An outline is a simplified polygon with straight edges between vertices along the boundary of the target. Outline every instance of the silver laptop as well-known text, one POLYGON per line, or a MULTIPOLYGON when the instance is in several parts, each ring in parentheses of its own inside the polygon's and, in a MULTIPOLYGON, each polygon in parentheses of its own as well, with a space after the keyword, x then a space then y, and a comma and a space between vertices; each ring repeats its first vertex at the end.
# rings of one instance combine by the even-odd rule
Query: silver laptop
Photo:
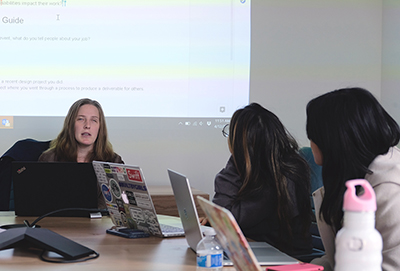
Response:
MULTIPOLYGON (((196 248, 198 243, 203 237, 201 226, 198 218, 197 211, 191 190, 190 184, 187 177, 175 171, 168 169, 168 174, 174 194, 178 210, 185 233, 186 239, 188 244, 193 251, 196 252, 196 248)), ((264 265, 281 265, 298 263, 298 261, 265 242, 248 242, 259 264, 264 265)), ((232 266, 233 262, 226 257, 223 262, 224 266, 232 266)))
POLYGON ((143 173, 140 167, 136 166, 97 161, 93 161, 92 163, 101 190, 104 197, 109 214, 115 226, 125 228, 130 228, 142 230, 156 236, 163 237, 171 237, 184 236, 184 229, 159 223, 152 199, 149 193, 143 173))

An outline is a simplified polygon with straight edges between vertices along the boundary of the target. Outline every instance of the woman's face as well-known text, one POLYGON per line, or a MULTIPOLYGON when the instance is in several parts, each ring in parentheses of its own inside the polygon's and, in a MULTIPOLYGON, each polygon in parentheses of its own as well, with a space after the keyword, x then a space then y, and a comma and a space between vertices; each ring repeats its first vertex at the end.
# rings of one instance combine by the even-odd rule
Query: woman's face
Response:
POLYGON ((96 140, 98 135, 100 124, 99 111, 94 105, 86 104, 81 106, 78 112, 75 122, 75 138, 79 145, 83 147, 87 147, 91 146, 92 147, 96 140))
POLYGON ((322 166, 323 161, 323 157, 321 151, 317 145, 312 141, 310 141, 310 147, 311 147, 314 158, 315 163, 318 165, 322 166))

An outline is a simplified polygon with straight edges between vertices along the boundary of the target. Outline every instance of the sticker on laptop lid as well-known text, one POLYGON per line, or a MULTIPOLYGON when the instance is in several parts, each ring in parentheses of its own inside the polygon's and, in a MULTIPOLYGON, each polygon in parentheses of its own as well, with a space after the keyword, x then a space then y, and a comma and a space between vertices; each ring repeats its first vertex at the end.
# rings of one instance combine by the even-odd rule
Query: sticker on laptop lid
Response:
POLYGON ((112 194, 109 187, 105 184, 102 184, 101 186, 101 190, 105 199, 107 200, 105 201, 111 202, 112 200, 112 194))
POLYGON ((124 176, 126 175, 118 174, 117 175, 118 181, 123 182, 125 182, 126 181, 124 176))
POLYGON ((110 179, 109 182, 110 188, 112 193, 116 198, 120 199, 121 197, 121 189, 118 183, 115 179, 110 179))
POLYGON ((103 168, 106 173, 112 173, 111 166, 108 164, 103 164, 103 168))
POLYGON ((143 214, 147 224, 148 224, 148 228, 151 234, 156 235, 160 235, 161 233, 156 215, 151 211, 149 210, 143 210, 143 214))
POLYGON ((124 212, 125 210, 123 200, 119 199, 117 199, 115 200, 118 207, 119 212, 124 212))
POLYGON ((111 167, 112 173, 119 174, 123 174, 125 173, 125 169, 123 167, 119 166, 113 166, 111 167))
POLYGON ((131 191, 125 191, 125 194, 129 204, 132 205, 137 205, 137 203, 133 192, 131 191))
POLYGON ((133 169, 126 169, 128 178, 130 181, 143 182, 142 179, 141 175, 139 170, 133 169))
POLYGON ((110 215, 111 218, 113 222, 116 226, 123 226, 123 221, 122 223, 121 215, 118 211, 117 209, 112 208, 108 208, 110 215))
POLYGON ((137 204, 138 207, 148 209, 152 209, 151 201, 150 200, 148 194, 140 193, 134 193, 134 194, 137 204))
POLYGON ((142 209, 138 208, 131 207, 129 208, 130 214, 130 215, 132 218, 133 219, 138 223, 144 223, 145 221, 143 214, 143 213, 142 209))

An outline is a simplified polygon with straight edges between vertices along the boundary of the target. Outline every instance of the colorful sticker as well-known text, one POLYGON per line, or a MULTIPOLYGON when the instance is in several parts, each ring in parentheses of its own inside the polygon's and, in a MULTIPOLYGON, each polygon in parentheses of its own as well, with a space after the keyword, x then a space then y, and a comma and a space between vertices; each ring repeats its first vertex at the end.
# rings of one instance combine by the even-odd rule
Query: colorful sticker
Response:
POLYGON ((139 170, 131 169, 126 169, 128 178, 131 181, 143 182, 141 176, 140 172, 139 170))
POLYGON ((102 184, 101 187, 102 192, 104 197, 106 201, 111 202, 112 200, 112 194, 109 188, 106 184, 102 184))
POLYGON ((111 167, 112 173, 120 174, 124 174, 125 172, 123 167, 117 166, 113 166, 111 167))
POLYGON ((130 215, 134 221, 135 220, 138 223, 143 223, 145 222, 143 214, 141 209, 139 208, 131 208, 133 207, 129 208, 130 215))
POLYGON ((117 209, 113 208, 108 208, 110 216, 113 222, 116 226, 123 226, 123 222, 121 218, 121 214, 119 213, 117 209))
POLYGON ((120 199, 116 199, 116 203, 118 207, 118 209, 120 212, 124 212, 125 210, 123 201, 120 199))
POLYGON ((119 199, 121 198, 121 189, 119 185, 115 179, 110 179, 110 181, 109 182, 111 191, 114 196, 119 199))
POLYGON ((120 216, 123 224, 125 227, 128 227, 128 224, 126 214, 124 212, 120 212, 120 216))
POLYGON ((147 210, 144 210, 143 212, 144 218, 148 226, 150 233, 154 235, 160 235, 161 233, 156 215, 151 211, 147 210))
POLYGON ((106 175, 104 171, 102 166, 99 164, 95 164, 94 162, 93 167, 93 168, 95 172, 97 178, 99 182, 106 183, 107 181, 106 175))
POLYGON ((103 172, 105 171, 96 171, 97 180, 102 183, 107 183, 107 178, 105 173, 103 172))
POLYGON ((111 202, 107 202, 106 204, 107 208, 109 208, 113 209, 118 210, 118 208, 117 204, 111 202))
POLYGON ((134 194, 136 201, 138 207, 148 209, 152 209, 152 205, 149 197, 148 194, 138 193, 134 193, 134 194))
POLYGON ((131 205, 137 205, 137 203, 133 192, 131 191, 125 191, 126 195, 127 195, 128 203, 131 205))
POLYGON ((124 175, 120 174, 117 174, 118 181, 123 182, 125 181, 125 179, 124 175))
POLYGON ((112 173, 111 168, 109 164, 103 164, 103 166, 104 170, 107 174, 112 173))
POLYGON ((139 183, 127 182, 129 183, 124 182, 120 182, 119 184, 121 188, 123 188, 132 190, 145 191, 143 192, 147 191, 147 187, 143 184, 145 183, 139 183))

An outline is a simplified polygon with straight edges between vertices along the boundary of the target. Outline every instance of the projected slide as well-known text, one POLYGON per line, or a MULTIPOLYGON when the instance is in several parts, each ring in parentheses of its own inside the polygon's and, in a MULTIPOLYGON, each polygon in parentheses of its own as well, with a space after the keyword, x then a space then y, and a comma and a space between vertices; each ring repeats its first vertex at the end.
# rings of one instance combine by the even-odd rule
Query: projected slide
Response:
POLYGON ((250 44, 250 0, 129 0, 98 1, 90 0, 14 0, 0 0, 0 72, 1 116, 65 116, 68 108, 77 99, 87 97, 98 100, 108 116, 167 117, 230 117, 237 108, 247 104, 249 96, 250 44))

